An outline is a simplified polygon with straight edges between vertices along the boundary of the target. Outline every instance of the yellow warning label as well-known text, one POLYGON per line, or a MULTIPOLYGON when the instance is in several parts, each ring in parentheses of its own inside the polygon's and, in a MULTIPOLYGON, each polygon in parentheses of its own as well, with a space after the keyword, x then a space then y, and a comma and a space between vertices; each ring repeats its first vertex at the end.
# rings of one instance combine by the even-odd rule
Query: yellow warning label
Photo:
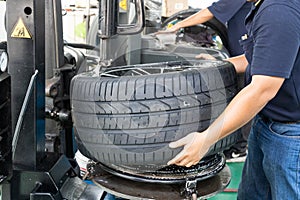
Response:
POLYGON ((126 11, 127 9, 127 0, 121 0, 119 3, 119 7, 126 11))
POLYGON ((31 39, 32 37, 29 31, 26 27, 22 19, 20 17, 18 21, 16 24, 13 29, 12 34, 11 32, 11 37, 16 38, 22 38, 31 39))

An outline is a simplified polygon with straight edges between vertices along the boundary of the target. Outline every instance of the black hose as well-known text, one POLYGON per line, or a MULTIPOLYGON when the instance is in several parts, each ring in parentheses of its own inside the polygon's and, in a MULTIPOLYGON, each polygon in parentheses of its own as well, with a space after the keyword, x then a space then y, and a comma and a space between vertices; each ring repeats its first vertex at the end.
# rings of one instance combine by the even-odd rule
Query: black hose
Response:
POLYGON ((64 43, 64 45, 69 46, 75 48, 80 48, 84 49, 91 50, 99 51, 100 49, 97 47, 92 45, 79 43, 64 43))
POLYGON ((0 43, 0 49, 6 51, 7 51, 7 42, 5 41, 1 42, 0 43))

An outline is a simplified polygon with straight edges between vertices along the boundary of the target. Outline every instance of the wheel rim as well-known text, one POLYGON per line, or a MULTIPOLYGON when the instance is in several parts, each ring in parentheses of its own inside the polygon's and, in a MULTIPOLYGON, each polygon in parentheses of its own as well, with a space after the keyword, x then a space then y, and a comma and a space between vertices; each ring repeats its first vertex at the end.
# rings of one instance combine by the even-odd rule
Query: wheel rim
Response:
POLYGON ((185 182, 188 179, 194 179, 198 181, 206 179, 212 177, 223 169, 225 165, 225 158, 223 154, 218 153, 212 156, 207 157, 202 160, 197 164, 193 166, 188 168, 174 165, 165 167, 161 169, 154 171, 150 171, 141 173, 137 171, 121 166, 109 166, 99 163, 100 167, 104 170, 112 174, 128 179, 136 181, 144 182, 163 183, 169 184, 185 182))
POLYGON ((223 61, 201 60, 203 61, 195 61, 191 62, 187 61, 179 62, 170 62, 155 64, 144 64, 136 66, 116 67, 109 68, 104 71, 100 73, 100 77, 108 77, 117 78, 123 76, 144 76, 148 75, 157 74, 176 73, 191 70, 198 68, 204 68, 216 66, 221 65, 219 64, 223 61))

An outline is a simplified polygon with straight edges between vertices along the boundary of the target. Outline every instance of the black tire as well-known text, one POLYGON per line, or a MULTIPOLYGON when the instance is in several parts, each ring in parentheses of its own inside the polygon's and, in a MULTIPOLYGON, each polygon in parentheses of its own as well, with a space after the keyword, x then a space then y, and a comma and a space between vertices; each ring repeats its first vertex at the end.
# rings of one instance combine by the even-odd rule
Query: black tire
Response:
MULTIPOLYGON (((218 36, 220 37, 225 48, 228 49, 228 39, 227 30, 226 26, 219 21, 219 20, 214 17, 212 19, 202 24, 210 28, 215 31, 218 36)), ((162 25, 160 26, 164 27, 167 27, 169 23, 170 23, 175 20, 182 20, 198 12, 201 9, 189 9, 181 11, 180 11, 172 15, 163 21, 162 25)), ((186 28, 184 29, 190 29, 188 28, 190 27, 186 28)))
POLYGON ((6 177, 9 173, 9 169, 11 169, 11 144, 12 140, 11 125, 11 112, 10 93, 10 89, 11 85, 10 80, 10 76, 5 72, 1 73, 0 74, 0 89, 1 93, 0 98, 0 113, 2 113, 0 116, 0 177, 4 175, 6 177))
MULTIPOLYGON (((1 135, 7 132, 8 132, 8 128, 10 124, 10 76, 5 72, 1 74, 0 75, 0 89, 1 93, 0 100, 0 113, 2 113, 4 114, 0 115, 0 137, 1 139, 1 135)), ((0 140, 0 142, 1 142, 3 138, 0 140)), ((1 144, 0 146, 1 148, 1 144)))
MULTIPOLYGON (((72 112, 77 141, 80 150, 84 155, 115 169, 125 168, 140 171, 146 171, 159 169, 165 166, 168 160, 174 157, 181 149, 171 149, 167 146, 171 141, 175 141, 191 132, 204 130, 223 110, 237 92, 237 83, 235 70, 230 63, 222 61, 192 61, 195 63, 184 62, 177 62, 149 64, 112 68, 103 73, 100 77, 92 73, 81 74, 73 78, 71 86, 72 112), (145 71, 150 73, 148 76, 145 71)), ((232 134, 215 144, 210 150, 207 156, 215 154, 234 144, 236 140, 236 134, 232 134)))

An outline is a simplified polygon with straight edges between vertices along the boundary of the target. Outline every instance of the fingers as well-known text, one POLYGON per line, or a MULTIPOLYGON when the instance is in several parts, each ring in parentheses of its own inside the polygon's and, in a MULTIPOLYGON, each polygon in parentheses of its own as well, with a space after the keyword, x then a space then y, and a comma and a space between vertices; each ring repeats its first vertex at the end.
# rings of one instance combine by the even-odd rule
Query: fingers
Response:
POLYGON ((158 31, 152 34, 156 35, 154 36, 161 34, 169 34, 177 32, 173 30, 171 30, 165 29, 167 30, 158 31))
POLYGON ((184 152, 185 154, 184 150, 180 152, 180 153, 167 163, 167 165, 172 165, 173 164, 177 165, 182 166, 181 164, 181 160, 182 161, 184 157, 184 152))
POLYGON ((189 162, 189 163, 184 166, 186 167, 190 167, 197 164, 199 162, 189 162))
POLYGON ((189 157, 183 154, 185 154, 184 150, 181 152, 174 158, 167 163, 167 165, 171 165, 174 164, 180 166, 190 167, 198 163, 200 161, 198 160, 192 160, 192 161, 188 158, 189 157))
POLYGON ((168 34, 176 32, 173 30, 167 30, 169 29, 163 31, 159 31, 156 33, 164 34, 168 34))
POLYGON ((170 148, 177 148, 183 146, 184 146, 183 150, 178 154, 171 160, 167 163, 168 165, 175 164, 180 166, 184 166, 189 167, 197 163, 201 157, 201 153, 198 149, 200 145, 201 147, 201 143, 197 142, 197 137, 202 136, 197 132, 192 132, 186 136, 174 142, 171 142, 169 145, 170 148))
POLYGON ((175 34, 178 30, 179 29, 174 26, 170 27, 172 28, 166 28, 168 29, 158 31, 152 34, 156 35, 155 36, 159 34, 175 34))
MULTIPOLYGON (((189 138, 190 134, 174 142, 171 142, 169 145, 170 148, 177 148, 185 145, 189 142, 189 138)), ((180 163, 185 157, 184 155, 185 153, 185 149, 184 149, 171 160, 167 163, 169 165, 174 164, 182 166, 180 163)))
POLYGON ((200 54, 194 57, 197 59, 211 60, 215 60, 217 59, 213 56, 209 54, 203 53, 200 54))
POLYGON ((169 145, 170 148, 177 148, 182 146, 188 143, 189 141, 189 135, 186 136, 174 142, 171 142, 169 145))

